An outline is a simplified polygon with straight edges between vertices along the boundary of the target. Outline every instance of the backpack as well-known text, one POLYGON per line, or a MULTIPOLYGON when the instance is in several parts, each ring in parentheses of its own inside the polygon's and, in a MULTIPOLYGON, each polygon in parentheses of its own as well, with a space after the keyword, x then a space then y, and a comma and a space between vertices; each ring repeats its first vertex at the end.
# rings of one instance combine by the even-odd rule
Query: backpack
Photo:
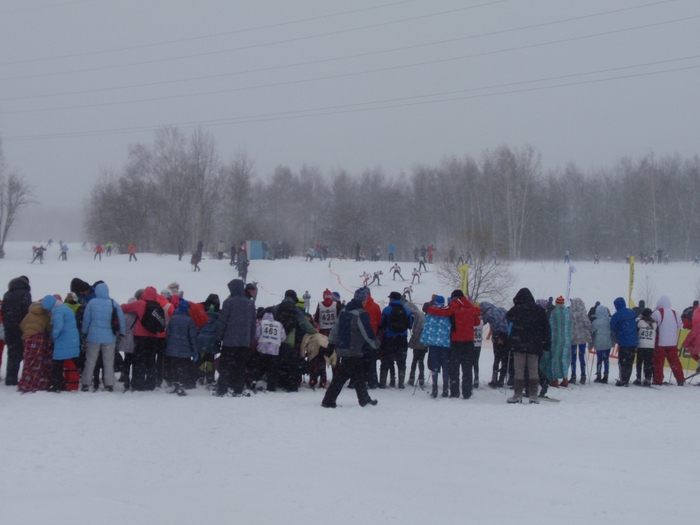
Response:
POLYGON ((162 307, 155 301, 146 301, 146 307, 143 315, 141 319, 141 323, 145 330, 154 334, 159 334, 164 332, 166 327, 165 324, 165 313, 162 307))
POLYGON ((401 305, 392 305, 392 309, 389 316, 388 325, 389 330, 394 333, 404 333, 410 326, 410 321, 405 308, 401 305))
POLYGON ((117 311, 117 307, 113 300, 112 302, 111 328, 114 335, 119 334, 120 330, 120 325, 118 316, 117 311))

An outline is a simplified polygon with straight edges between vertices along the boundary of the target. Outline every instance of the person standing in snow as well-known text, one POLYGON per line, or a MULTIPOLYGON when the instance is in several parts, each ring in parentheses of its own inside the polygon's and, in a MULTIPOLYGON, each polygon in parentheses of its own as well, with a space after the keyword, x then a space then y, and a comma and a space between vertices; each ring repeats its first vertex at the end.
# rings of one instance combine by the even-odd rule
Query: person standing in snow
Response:
POLYGON ((78 358, 80 351, 80 338, 74 313, 71 309, 51 295, 46 295, 42 301, 42 307, 51 313, 51 336, 53 340, 53 358, 52 381, 49 391, 58 392, 65 390, 63 368, 65 360, 78 358))
POLYGON ((638 336, 636 319, 636 315, 634 311, 626 306, 625 298, 619 297, 614 300, 614 304, 616 311, 610 321, 610 326, 614 341, 618 346, 618 360, 620 377, 616 383, 616 386, 625 387, 629 385, 629 381, 632 371, 634 356, 638 341, 638 336))
POLYGON ((380 276, 384 274, 383 273, 382 271, 375 271, 373 274, 373 278, 369 286, 373 285, 376 280, 377 286, 380 286, 380 276))
MULTIPOLYGON (((429 347, 429 367, 432 373, 432 388, 431 397, 437 398, 438 392, 438 375, 442 369, 443 379, 443 388, 442 397, 447 398, 449 394, 449 362, 450 340, 451 325, 449 317, 427 314, 425 317, 425 323, 420 340, 429 347)), ((426 310, 433 308, 445 309, 445 297, 435 295, 432 299, 431 304, 426 310)))
POLYGON ((169 320, 166 330, 166 343, 165 354, 168 358, 168 362, 171 369, 169 374, 173 381, 173 389, 170 393, 174 393, 180 396, 187 396, 184 387, 192 374, 192 358, 196 361, 199 357, 197 341, 197 328, 193 319, 189 314, 190 303, 184 299, 180 299, 175 313, 169 320))
POLYGON ((304 301, 305 306, 304 307, 304 312, 306 313, 310 313, 311 300, 311 296, 308 290, 307 289, 302 297, 304 301))
POLYGON ((412 349, 413 356, 409 374, 408 384, 413 387, 415 383, 415 373, 417 367, 419 372, 418 379, 418 383, 421 388, 424 386, 424 369, 425 367, 424 362, 426 354, 428 350, 427 346, 421 342, 422 333, 425 323, 425 314, 415 304, 410 301, 405 301, 405 306, 412 314, 414 321, 411 330, 411 335, 408 344, 408 348, 412 349))
POLYGON ((592 343, 597 355, 596 376, 594 382, 606 384, 608 383, 610 352, 614 344, 611 332, 611 321, 609 309, 605 306, 599 304, 596 308, 593 321, 591 324, 591 331, 592 343))
POLYGON ((419 285, 420 283, 421 273, 417 270, 419 269, 414 268, 412 274, 412 279, 411 284, 414 284, 417 277, 419 285))
POLYGON ((522 403, 522 396, 525 380, 525 372, 527 368, 529 380, 529 386, 528 390, 530 403, 538 403, 538 369, 539 357, 552 347, 550 326, 545 311, 535 303, 534 297, 528 288, 521 288, 513 299, 514 306, 505 315, 510 328, 508 336, 508 346, 513 353, 515 371, 513 396, 507 399, 508 404, 522 403))
MULTIPOLYGON (((322 294, 323 300, 318 303, 313 319, 316 324, 319 328, 319 332, 327 337, 337 321, 339 314, 342 309, 338 303, 334 301, 330 289, 325 289, 322 294)), ((309 383, 311 387, 315 387, 319 383, 321 388, 325 388, 327 379, 325 358, 320 353, 309 361, 309 383)), ((333 349, 328 347, 328 352, 332 354, 333 349)))
POLYGON ((254 303, 244 296, 244 282, 238 278, 228 282, 228 288, 231 294, 223 303, 218 321, 217 339, 222 341, 216 395, 220 397, 225 396, 231 387, 234 396, 242 396, 245 383, 245 369, 249 356, 251 346, 254 340, 256 327, 256 313, 254 303))
POLYGON ((340 360, 337 373, 335 374, 322 402, 322 408, 336 408, 336 400, 345 383, 349 379, 353 382, 357 395, 359 404, 363 407, 369 405, 377 405, 377 401, 370 398, 365 381, 362 365, 362 356, 366 345, 377 348, 378 342, 370 324, 369 314, 363 309, 367 298, 366 291, 358 289, 351 300, 340 314, 338 321, 330 332, 329 341, 334 344, 340 360))
MULTIPOLYGON (((133 331, 134 335, 134 355, 133 376, 130 387, 137 391, 156 390, 156 356, 159 345, 158 333, 150 332, 142 323, 148 305, 157 301, 158 295, 154 287, 148 286, 144 290, 139 299, 134 302, 122 304, 121 308, 124 313, 135 313, 138 317, 133 331)), ((162 316, 161 323, 164 330, 166 324, 165 313, 161 306, 162 316)))
POLYGON ((82 390, 89 391, 98 357, 102 355, 102 361, 105 390, 112 392, 115 382, 114 363, 117 334, 113 331, 112 324, 113 312, 116 312, 119 324, 118 334, 125 334, 124 314, 119 305, 110 298, 108 286, 104 283, 99 283, 95 288, 95 298, 86 304, 81 327, 82 333, 86 335, 86 361, 81 378, 82 390))
POLYGON ((286 333, 281 323, 274 320, 274 316, 270 311, 263 314, 262 319, 257 322, 255 338, 257 344, 256 348, 258 355, 259 372, 266 375, 267 383, 267 391, 273 392, 277 390, 279 365, 279 352, 281 344, 286 338, 286 333))
POLYGON ((221 239, 218 243, 217 248, 217 255, 219 260, 223 260, 223 257, 225 249, 225 245, 221 239))
MULTIPOLYGON (((409 309, 404 306, 401 300, 401 293, 393 291, 389 294, 390 303, 382 312, 382 317, 379 330, 384 330, 384 339, 381 345, 381 359, 379 388, 385 388, 390 369, 394 369, 394 362, 398 370, 398 388, 403 390, 406 370, 407 344, 408 331, 413 325, 414 319, 409 309)), ((394 387, 393 380, 389 387, 394 387)))
POLYGON ((551 367, 548 376, 551 381, 550 386, 556 387, 560 386, 559 379, 562 379, 561 386, 568 387, 568 374, 571 352, 571 344, 572 330, 569 310, 565 306, 565 297, 559 296, 556 300, 554 309, 550 317, 551 345, 550 358, 551 356, 551 367))
POLYGON ((8 291, 4 294, 1 307, 2 315, 2 320, 7 348, 7 360, 5 382, 6 386, 17 386, 19 381, 19 371, 24 355, 24 347, 21 324, 28 312, 31 304, 31 290, 28 277, 21 276, 10 280, 8 287, 8 291))
POLYGON ((479 318, 479 325, 474 327, 474 359, 472 363, 473 373, 473 389, 479 389, 479 362, 482 344, 484 324, 481 315, 480 307, 477 304, 475 307, 476 313, 479 318))
POLYGON ((652 310, 646 307, 642 312, 640 317, 637 321, 638 336, 637 353, 637 362, 643 367, 644 375, 644 379, 643 384, 640 379, 635 380, 634 385, 651 386, 653 380, 654 366, 653 359, 656 336, 656 322, 652 317, 652 310))
POLYGON ((577 356, 580 363, 581 376, 580 374, 580 383, 585 384, 587 379, 586 372, 586 358, 587 346, 591 341, 591 324, 588 318, 585 305, 582 299, 574 297, 571 301, 571 306, 570 310, 572 326, 571 355, 571 375, 570 382, 575 385, 577 380, 576 372, 577 356))
POLYGON ((652 318, 656 321, 658 336, 653 358, 654 364, 654 384, 659 385, 663 383, 664 367, 664 360, 668 360, 670 366, 673 374, 677 382, 678 386, 683 386, 685 382, 683 370, 678 357, 677 345, 678 343, 678 333, 682 326, 680 318, 675 311, 671 307, 671 302, 668 296, 662 295, 657 302, 656 309, 652 314, 652 318))
POLYGON ((136 254, 136 250, 135 246, 133 242, 129 244, 128 249, 129 257, 129 261, 130 263, 133 257, 133 261, 137 261, 136 254))
POLYGON ((492 342, 494 355, 494 361, 492 369, 492 376, 491 381, 487 384, 492 388, 502 388, 507 378, 508 370, 508 356, 509 352, 507 344, 508 334, 508 328, 506 320, 506 313, 505 309, 497 307, 487 301, 483 301, 480 305, 481 312, 484 325, 488 324, 490 328, 490 338, 492 342))

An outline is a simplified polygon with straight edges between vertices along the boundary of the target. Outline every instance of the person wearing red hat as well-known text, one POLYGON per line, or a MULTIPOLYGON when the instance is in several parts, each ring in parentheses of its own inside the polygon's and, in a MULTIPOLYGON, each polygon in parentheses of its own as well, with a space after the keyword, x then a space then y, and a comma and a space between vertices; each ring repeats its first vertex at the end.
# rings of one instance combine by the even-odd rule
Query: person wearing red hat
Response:
MULTIPOLYGON (((325 289, 322 294, 323 300, 318 304, 313 319, 319 328, 319 332, 327 337, 334 326, 342 309, 339 304, 333 300, 332 292, 328 289, 325 289)), ((320 353, 308 362, 308 366, 310 379, 309 383, 312 388, 318 384, 325 389, 327 381, 325 357, 320 353)), ((328 351, 331 355, 334 349, 329 347, 328 351)))

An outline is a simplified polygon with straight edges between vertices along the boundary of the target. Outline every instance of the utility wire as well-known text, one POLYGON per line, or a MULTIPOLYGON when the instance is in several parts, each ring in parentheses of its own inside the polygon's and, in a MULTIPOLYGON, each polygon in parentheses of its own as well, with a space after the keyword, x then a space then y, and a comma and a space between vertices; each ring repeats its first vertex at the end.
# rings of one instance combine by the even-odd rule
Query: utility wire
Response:
MULTIPOLYGON (((500 96, 583 85, 678 72, 699 69, 700 65, 696 65, 651 72, 644 72, 605 78, 578 81, 548 86, 541 86, 489 93, 458 96, 436 100, 414 100, 422 98, 432 98, 471 90, 464 90, 449 92, 429 94, 367 102, 264 114, 161 125, 139 126, 135 127, 35 135, 13 136, 5 137, 4 141, 13 141, 68 138, 87 136, 110 135, 157 130, 166 127, 187 128, 200 127, 204 125, 214 127, 235 124, 253 123, 323 116, 329 115, 370 111, 474 99, 500 96)), ((486 88, 471 88, 482 90, 486 88)))

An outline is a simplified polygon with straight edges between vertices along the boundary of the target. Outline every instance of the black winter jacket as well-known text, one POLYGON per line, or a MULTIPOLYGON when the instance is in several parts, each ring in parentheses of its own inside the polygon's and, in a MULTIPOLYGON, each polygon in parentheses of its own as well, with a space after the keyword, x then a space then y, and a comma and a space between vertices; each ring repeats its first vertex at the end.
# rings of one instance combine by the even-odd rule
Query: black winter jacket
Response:
POLYGON ((8 291, 4 294, 2 306, 3 325, 5 330, 5 336, 7 341, 20 341, 22 332, 19 325, 27 314, 31 301, 30 286, 28 280, 24 277, 18 277, 10 281, 8 287, 8 291))
POLYGON ((512 352, 541 355, 543 350, 550 348, 551 340, 551 333, 547 313, 537 304, 528 288, 521 288, 513 299, 514 305, 506 314, 509 327, 508 344, 512 352))

